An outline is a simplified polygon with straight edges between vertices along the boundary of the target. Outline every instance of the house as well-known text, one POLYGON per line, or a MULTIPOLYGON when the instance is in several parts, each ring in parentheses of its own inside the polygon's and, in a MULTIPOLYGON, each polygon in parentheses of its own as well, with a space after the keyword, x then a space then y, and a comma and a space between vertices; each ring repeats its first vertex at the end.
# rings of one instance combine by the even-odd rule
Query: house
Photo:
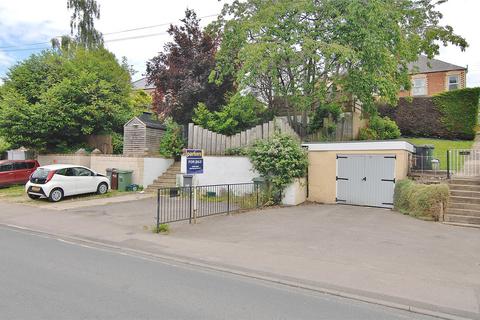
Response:
POLYGON ((142 90, 150 94, 153 94, 155 90, 155 86, 153 84, 149 84, 147 80, 147 78, 142 78, 131 83, 134 90, 142 90))
POLYGON ((124 136, 123 155, 144 155, 148 154, 153 155, 158 154, 159 150, 160 141, 166 130, 166 126, 162 123, 154 118, 153 113, 145 112, 139 116, 133 118, 124 125, 124 136))
POLYGON ((429 96, 446 91, 464 88, 466 87, 466 78, 467 68, 435 59, 429 59, 425 56, 419 56, 417 61, 409 64, 408 67, 411 77, 412 85, 410 90, 401 90, 399 93, 399 97, 420 96, 429 96))

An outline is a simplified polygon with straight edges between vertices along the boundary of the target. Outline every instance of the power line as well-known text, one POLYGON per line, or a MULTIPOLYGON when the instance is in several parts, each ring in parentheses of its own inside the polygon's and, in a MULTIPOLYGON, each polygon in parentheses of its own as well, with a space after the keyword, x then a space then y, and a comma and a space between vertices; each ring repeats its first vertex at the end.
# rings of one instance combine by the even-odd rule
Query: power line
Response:
MULTIPOLYGON (((4 52, 25 51, 32 50, 36 50, 34 49, 27 49, 26 47, 38 45, 50 44, 52 42, 48 41, 44 41, 46 42, 41 42, 26 44, 19 45, 1 46, 0 49, 11 49, 18 48, 18 50, 1 50, 4 52)), ((165 26, 175 23, 173 22, 167 22, 169 23, 165 23, 147 26, 128 29, 106 33, 102 34, 105 35, 110 35, 130 32, 135 31, 155 28, 163 26, 165 26)), ((212 14, 210 15, 209 15, 198 17, 200 19, 208 18, 217 16, 217 14, 212 14)), ((62 36, 54 36, 56 37, 51 37, 54 38, 59 38, 62 36)), ((118 41, 115 39, 111 39, 113 40, 107 40, 109 41, 118 41)), ((43 49, 41 48, 35 48, 38 49, 43 49)), ((108 41, 106 40, 105 40, 106 43, 108 41)), ((139 37, 143 37, 145 36, 141 36, 139 37)))

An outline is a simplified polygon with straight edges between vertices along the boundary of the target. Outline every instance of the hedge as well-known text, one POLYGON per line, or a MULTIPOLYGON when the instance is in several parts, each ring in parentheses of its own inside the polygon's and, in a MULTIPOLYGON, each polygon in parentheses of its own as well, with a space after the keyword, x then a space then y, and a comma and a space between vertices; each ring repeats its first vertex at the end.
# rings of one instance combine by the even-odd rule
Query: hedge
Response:
POLYGON ((383 116, 388 116, 396 122, 404 136, 470 140, 474 139, 478 113, 480 92, 480 88, 467 88, 457 90, 449 91, 430 97, 400 98, 397 106, 381 105, 378 106, 379 113, 383 116))
POLYGON ((430 185, 417 183, 407 179, 396 182, 394 196, 394 205, 395 209, 403 213, 411 216, 431 219, 437 221, 439 220, 443 210, 447 207, 449 196, 449 188, 447 184, 432 184, 430 185))

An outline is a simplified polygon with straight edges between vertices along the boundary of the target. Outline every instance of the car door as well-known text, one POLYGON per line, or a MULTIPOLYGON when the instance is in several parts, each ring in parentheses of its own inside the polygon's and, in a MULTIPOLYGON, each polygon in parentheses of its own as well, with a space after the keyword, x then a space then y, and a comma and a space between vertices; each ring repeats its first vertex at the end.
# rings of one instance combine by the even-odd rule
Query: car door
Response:
POLYGON ((13 163, 14 170, 15 174, 15 183, 22 184, 26 183, 27 182, 30 175, 30 171, 27 167, 27 163, 22 161, 18 161, 13 163))
POLYGON ((0 185, 4 186, 5 185, 10 185, 15 183, 15 173, 12 162, 7 162, 0 165, 0 185))
POLYGON ((76 183, 78 192, 76 193, 88 193, 95 192, 97 189, 96 178, 93 172, 85 168, 79 167, 73 168, 75 171, 76 179, 76 183))
POLYGON ((75 168, 63 168, 65 169, 56 170, 55 179, 55 185, 59 187, 64 191, 64 195, 66 196, 78 194, 78 188, 77 184, 76 171, 72 170, 75 168))

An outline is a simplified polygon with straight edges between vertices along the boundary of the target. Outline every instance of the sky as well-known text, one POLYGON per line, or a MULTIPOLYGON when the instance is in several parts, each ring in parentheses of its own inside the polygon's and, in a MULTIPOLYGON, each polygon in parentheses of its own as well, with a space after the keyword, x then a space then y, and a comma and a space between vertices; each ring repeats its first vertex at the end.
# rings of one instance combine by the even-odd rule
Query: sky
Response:
MULTIPOLYGON (((96 0, 100 5, 101 17, 96 23, 97 29, 105 34, 105 46, 119 58, 125 56, 137 72, 133 77, 134 80, 142 77, 145 71, 146 62, 157 54, 170 39, 166 31, 169 23, 178 23, 183 16, 186 8, 194 9, 199 17, 203 17, 202 25, 208 24, 221 9, 226 0, 136 0, 132 2, 123 0, 96 0), (108 33, 162 24, 157 27, 108 35, 108 33), (117 40, 153 34, 153 36, 126 40, 117 40)), ((69 33, 70 12, 66 8, 67 0, 0 0, 0 78, 4 77, 9 67, 33 53, 37 53, 49 46, 48 42, 53 37, 69 33)), ((455 47, 442 47, 437 58, 457 65, 468 66, 467 83, 469 87, 480 86, 480 38, 478 34, 480 27, 478 16, 480 9, 480 0, 450 0, 445 4, 440 5, 439 9, 444 15, 443 24, 451 25, 457 33, 466 38, 470 45, 464 52, 455 47)))

